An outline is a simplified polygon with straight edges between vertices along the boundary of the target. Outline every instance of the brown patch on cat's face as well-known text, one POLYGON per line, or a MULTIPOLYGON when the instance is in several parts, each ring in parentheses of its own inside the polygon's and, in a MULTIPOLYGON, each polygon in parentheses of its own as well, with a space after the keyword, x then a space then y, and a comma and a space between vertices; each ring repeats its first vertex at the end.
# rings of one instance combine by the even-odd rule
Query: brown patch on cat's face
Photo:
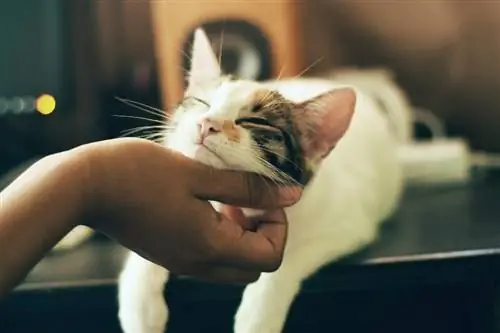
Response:
POLYGON ((309 182, 313 175, 313 171, 305 159, 300 142, 299 134, 294 123, 293 112, 297 105, 289 100, 285 99, 282 95, 275 91, 264 89, 256 92, 247 110, 242 110, 240 117, 236 122, 241 126, 249 130, 251 134, 252 138, 260 149, 262 157, 273 166, 288 175, 296 182, 305 185, 309 182))
POLYGON ((241 138, 241 136, 233 121, 225 120, 223 123, 222 127, 222 131, 230 141, 239 142, 241 138))

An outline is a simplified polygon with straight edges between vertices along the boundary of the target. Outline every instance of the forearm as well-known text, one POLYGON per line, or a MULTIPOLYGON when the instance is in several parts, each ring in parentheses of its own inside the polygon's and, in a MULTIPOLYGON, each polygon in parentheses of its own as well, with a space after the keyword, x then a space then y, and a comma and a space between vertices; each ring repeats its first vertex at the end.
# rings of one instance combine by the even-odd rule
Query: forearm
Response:
POLYGON ((48 157, 36 163, 0 194, 0 297, 7 293, 26 276, 29 272, 58 241, 80 222, 84 209, 84 199, 86 188, 86 176, 85 168, 73 154, 63 153, 48 157))

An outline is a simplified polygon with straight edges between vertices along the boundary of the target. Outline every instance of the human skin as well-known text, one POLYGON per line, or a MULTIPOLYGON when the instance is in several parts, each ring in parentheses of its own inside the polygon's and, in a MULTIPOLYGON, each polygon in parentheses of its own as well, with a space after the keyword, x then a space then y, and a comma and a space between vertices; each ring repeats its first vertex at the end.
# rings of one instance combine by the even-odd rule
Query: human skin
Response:
POLYGON ((256 280, 262 272, 274 271, 280 266, 286 241, 287 221, 282 208, 294 204, 300 198, 300 189, 276 188, 261 177, 249 173, 215 170, 149 141, 138 139, 115 139, 88 144, 44 158, 32 166, 0 193, 0 295, 4 295, 17 285, 54 245, 77 225, 86 225, 107 235, 121 244, 175 273, 215 282, 250 282, 256 280), (258 221, 246 220, 240 210, 233 206, 263 209, 267 211, 258 221), (214 210, 208 200, 225 203, 221 214, 214 210))

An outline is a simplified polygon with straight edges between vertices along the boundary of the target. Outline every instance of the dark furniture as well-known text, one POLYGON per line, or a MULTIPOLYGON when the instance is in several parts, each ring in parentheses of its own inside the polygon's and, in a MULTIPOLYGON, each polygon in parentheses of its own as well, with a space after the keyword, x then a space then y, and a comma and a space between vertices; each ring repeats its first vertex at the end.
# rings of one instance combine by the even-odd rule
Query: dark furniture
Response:
MULTIPOLYGON (((441 332, 472 332, 496 332, 496 298, 500 276, 500 175, 489 174, 467 187, 409 189, 400 210, 394 218, 386 224, 377 243, 358 254, 325 268, 305 283, 302 293, 293 305, 285 331, 310 333, 319 332, 441 332)), ((0 333, 34 332, 111 333, 120 332, 117 321, 116 278, 123 261, 124 250, 105 239, 99 238, 67 254, 49 256, 37 266, 23 284, 0 305, 0 333)), ((203 284, 186 279, 172 279, 167 292, 171 311, 170 332, 230 332, 233 314, 238 303, 242 287, 203 284)))

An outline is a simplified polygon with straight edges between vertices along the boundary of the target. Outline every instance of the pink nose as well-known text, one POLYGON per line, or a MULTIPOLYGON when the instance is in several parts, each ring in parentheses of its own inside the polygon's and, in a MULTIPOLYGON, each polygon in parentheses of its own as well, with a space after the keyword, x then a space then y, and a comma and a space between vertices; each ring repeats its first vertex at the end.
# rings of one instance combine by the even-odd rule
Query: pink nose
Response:
POLYGON ((199 131, 200 136, 200 140, 202 143, 204 139, 209 136, 220 132, 223 130, 223 122, 213 118, 207 117, 199 120, 198 122, 200 133, 199 131))

